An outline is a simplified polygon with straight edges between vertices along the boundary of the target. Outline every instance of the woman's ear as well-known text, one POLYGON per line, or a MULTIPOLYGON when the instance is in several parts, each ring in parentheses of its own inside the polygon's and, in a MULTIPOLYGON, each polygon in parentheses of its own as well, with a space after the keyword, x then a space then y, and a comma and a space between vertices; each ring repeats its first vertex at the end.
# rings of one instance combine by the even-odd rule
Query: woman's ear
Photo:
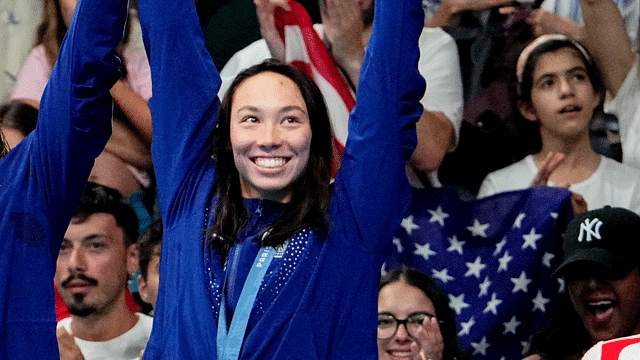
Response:
POLYGON ((517 107, 520 113, 525 119, 530 121, 535 122, 538 120, 537 114, 530 101, 518 100, 517 103, 517 107))

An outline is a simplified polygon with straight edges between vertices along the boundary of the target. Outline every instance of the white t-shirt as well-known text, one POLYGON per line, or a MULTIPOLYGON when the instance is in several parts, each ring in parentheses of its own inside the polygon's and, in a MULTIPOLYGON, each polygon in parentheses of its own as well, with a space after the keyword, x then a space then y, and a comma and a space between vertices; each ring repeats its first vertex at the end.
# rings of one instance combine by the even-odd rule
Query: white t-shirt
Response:
MULTIPOLYGON (((126 360, 139 359, 140 352, 145 349, 148 340, 152 329, 153 318, 144 314, 136 313, 139 319, 135 326, 125 333, 113 339, 106 341, 88 341, 75 338, 75 341, 84 356, 85 360, 126 360)), ((72 335, 71 327, 72 316, 58 321, 58 327, 64 327, 72 335)))
POLYGON ((626 337, 600 342, 593 346, 584 356, 581 360, 636 360, 640 359, 640 335, 634 335, 632 336, 626 337), (603 355, 603 348, 606 349, 603 355))
POLYGON ((618 118, 620 137, 623 153, 622 161, 626 164, 640 169, 640 69, 639 65, 640 59, 637 55, 636 60, 615 97, 613 99, 608 92, 604 106, 604 111, 614 115, 618 118))
MULTIPOLYGON (((586 201, 589 209, 597 209, 607 205, 625 208, 640 214, 640 170, 617 162, 604 156, 600 156, 600 162, 597 168, 591 176, 582 182, 572 184, 569 189, 573 192, 582 195, 586 201)), ((532 154, 507 167, 488 174, 483 181, 478 194, 479 198, 486 197, 497 193, 528 188, 538 171, 532 154)))

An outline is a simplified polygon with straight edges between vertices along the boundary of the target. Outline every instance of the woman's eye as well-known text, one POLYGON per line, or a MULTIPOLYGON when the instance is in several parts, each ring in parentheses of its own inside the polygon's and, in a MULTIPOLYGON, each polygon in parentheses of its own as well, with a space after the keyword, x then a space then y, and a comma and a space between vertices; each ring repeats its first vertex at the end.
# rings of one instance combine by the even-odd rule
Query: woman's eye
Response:
POLYGON ((298 122, 298 119, 295 117, 286 117, 283 121, 288 124, 290 124, 298 122))
POLYGON ((543 81, 540 83, 540 86, 544 89, 552 87, 554 85, 554 81, 552 79, 548 79, 543 81))

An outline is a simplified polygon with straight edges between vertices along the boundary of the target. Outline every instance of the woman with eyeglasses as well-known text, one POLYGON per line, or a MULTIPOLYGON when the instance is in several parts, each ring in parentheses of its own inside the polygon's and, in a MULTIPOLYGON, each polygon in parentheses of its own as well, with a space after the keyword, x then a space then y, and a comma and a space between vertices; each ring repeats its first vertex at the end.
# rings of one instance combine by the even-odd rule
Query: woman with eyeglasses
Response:
POLYGON ((416 360, 461 360, 467 358, 461 349, 457 335, 456 319, 449 306, 448 297, 436 283, 426 275, 414 269, 403 267, 389 272, 380 281, 378 304, 378 344, 379 360, 411 359, 416 360))

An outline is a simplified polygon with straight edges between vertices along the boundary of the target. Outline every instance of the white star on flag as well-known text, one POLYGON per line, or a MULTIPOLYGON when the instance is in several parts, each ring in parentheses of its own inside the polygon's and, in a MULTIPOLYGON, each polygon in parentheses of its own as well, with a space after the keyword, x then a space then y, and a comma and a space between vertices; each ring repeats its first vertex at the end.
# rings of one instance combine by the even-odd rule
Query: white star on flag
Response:
POLYGON ((524 213, 520 213, 517 217, 515 221, 514 222, 513 228, 521 228, 522 224, 522 220, 524 219, 526 215, 524 213))
POLYGON ((396 247, 398 253, 402 253, 403 252, 403 248, 401 242, 401 240, 397 238, 393 238, 392 242, 396 247))
POLYGON ((536 250, 537 249, 536 242, 538 240, 542 237, 542 235, 535 233, 535 228, 532 228, 529 234, 525 235, 522 236, 525 241, 522 247, 523 250, 528 247, 530 247, 534 250, 536 250))
POLYGON ((458 336, 467 335, 469 335, 470 331, 470 330, 475 323, 474 317, 473 316, 466 322, 462 322, 461 325, 461 330, 458 334, 458 336))
POLYGON ((520 277, 518 278, 511 278, 511 280, 514 284, 514 289, 513 287, 512 293, 515 293, 521 290, 526 293, 529 291, 527 290, 529 283, 533 282, 532 281, 526 277, 526 275, 524 271, 522 271, 520 277))
POLYGON ((482 224, 476 219, 474 219, 473 225, 467 227, 467 230, 471 231, 473 237, 474 236, 479 236, 485 238, 487 237, 486 230, 487 230, 489 226, 488 222, 487 224, 482 224))
POLYGON ((409 215, 408 217, 403 219, 401 223, 401 227, 404 228, 408 235, 412 235, 412 231, 415 229, 419 229, 420 227, 414 223, 414 219, 413 215, 409 215))
POLYGON ((429 222, 437 222, 441 225, 440 226, 444 227, 444 219, 450 216, 446 213, 444 213, 441 207, 442 206, 438 206, 436 210, 431 210, 429 209, 428 211, 431 215, 429 222))
POLYGON ((491 282, 488 277, 485 277, 485 280, 481 283, 479 285, 480 290, 478 296, 479 297, 481 297, 485 295, 488 295, 488 289, 491 284, 491 282))
POLYGON ((507 250, 502 257, 498 260, 499 262, 498 272, 504 271, 508 271, 508 266, 509 262, 513 260, 513 257, 510 256, 508 250, 507 250))
POLYGON ((449 304, 451 308, 455 311, 457 315, 460 315, 463 309, 468 308, 470 305, 464 302, 464 293, 457 296, 457 297, 450 294, 448 295, 450 304, 449 304))
POLYGON ((499 299, 497 299, 497 297, 496 293, 493 293, 491 299, 487 304, 486 308, 483 311, 483 313, 486 313, 490 311, 495 315, 497 315, 497 306, 501 304, 503 301, 499 299))
POLYGON ((462 246, 467 242, 463 241, 458 241, 457 237, 455 235, 453 236, 448 238, 450 245, 447 249, 448 253, 449 252, 457 251, 462 256, 463 252, 462 246))
POLYGON ((449 275, 448 274, 448 269, 444 268, 442 271, 438 271, 434 269, 432 269, 432 276, 433 278, 441 280, 445 284, 449 281, 455 280, 455 278, 449 275))
POLYGON ((473 275, 477 278, 479 279, 480 277, 480 273, 486 266, 485 264, 481 263, 481 258, 479 255, 473 263, 467 262, 466 265, 468 267, 468 271, 466 272, 464 276, 467 277, 473 275))
POLYGON ((544 314, 546 311, 546 304, 551 301, 550 300, 542 296, 542 292, 539 290, 536 297, 532 300, 534 306, 532 311, 539 310, 543 312, 544 314))
POLYGON ((472 341, 471 345, 474 349, 472 355, 480 354, 485 355, 487 350, 490 345, 487 342, 486 336, 481 339, 480 343, 473 343, 472 341))
POLYGON ((564 280, 563 278, 557 278, 557 280, 559 284, 559 288, 558 292, 560 293, 563 293, 565 289, 565 285, 564 280))
POLYGON ((435 255, 436 255, 436 252, 430 250, 430 244, 428 243, 424 244, 426 245, 421 245, 417 243, 415 243, 416 250, 413 252, 415 255, 419 255, 423 257, 426 260, 428 260, 430 256, 435 255))
POLYGON ((505 246, 507 242, 507 238, 505 236, 500 242, 496 244, 496 248, 494 252, 493 251, 493 256, 497 256, 502 250, 504 246, 505 246))
POLYGON ((503 323, 503 324, 505 328, 502 334, 511 333, 514 335, 516 334, 516 328, 522 323, 516 319, 515 315, 514 315, 509 322, 507 322, 503 323))
POLYGON ((555 258, 555 255, 547 252, 545 252, 545 254, 543 256, 542 262, 544 266, 550 269, 551 269, 551 260, 555 258))

